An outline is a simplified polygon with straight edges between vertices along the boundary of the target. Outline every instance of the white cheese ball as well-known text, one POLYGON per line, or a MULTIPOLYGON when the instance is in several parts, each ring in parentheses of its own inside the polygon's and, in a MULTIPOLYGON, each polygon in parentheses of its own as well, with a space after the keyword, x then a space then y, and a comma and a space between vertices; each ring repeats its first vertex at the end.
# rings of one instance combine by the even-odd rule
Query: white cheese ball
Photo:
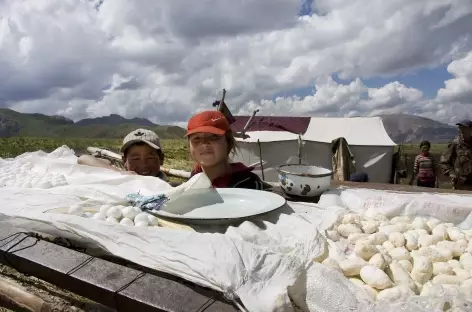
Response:
POLYGON ((338 226, 338 230, 339 234, 345 238, 347 238, 350 234, 357 233, 362 233, 362 231, 360 227, 356 224, 341 224, 338 226))
POLYGON ((381 222, 387 222, 388 220, 388 218, 384 215, 380 213, 373 213, 370 217, 374 220, 381 222))
POLYGON ((408 231, 412 228, 411 224, 399 222, 397 223, 379 227, 379 232, 382 232, 388 235, 389 234, 393 232, 398 232, 403 233, 408 231))
POLYGON ((356 242, 354 250, 356 255, 361 258, 365 260, 369 260, 372 256, 380 252, 379 251, 379 250, 367 240, 360 240, 356 242))
POLYGON ((336 242, 339 241, 340 237, 339 232, 338 234, 337 230, 327 230, 326 233, 326 237, 331 240, 336 242))
POLYGON ((38 183, 37 183, 35 187, 38 188, 43 189, 47 189, 52 188, 52 186, 51 182, 47 181, 42 181, 38 183))
POLYGON ((466 238, 466 236, 459 228, 455 227, 451 227, 446 229, 447 234, 450 240, 453 241, 465 240, 466 238))
POLYGON ((376 245, 380 245, 384 243, 384 242, 388 240, 388 235, 384 233, 377 232, 377 233, 370 234, 368 237, 368 240, 372 242, 372 244, 376 245))
POLYGON ((359 224, 361 220, 361 219, 360 215, 352 213, 348 213, 343 216, 341 223, 346 224, 354 224, 352 223, 359 224))
POLYGON ((440 274, 433 277, 432 282, 434 284, 438 284, 442 285, 444 284, 461 285, 461 284, 463 281, 463 279, 459 276, 444 274, 440 274))
POLYGON ((324 265, 342 273, 342 269, 340 267, 338 263, 335 259, 329 257, 322 261, 322 264, 324 264, 324 265))
POLYGON ((393 283, 385 272, 378 268, 374 266, 367 265, 363 267, 360 271, 360 276, 365 283, 366 284, 376 289, 382 290, 393 286, 393 283))
POLYGON ((96 213, 95 213, 92 218, 98 220, 105 221, 107 217, 106 214, 104 214, 100 212, 96 213))
POLYGON ((370 258, 369 263, 370 266, 373 266, 378 268, 382 270, 384 270, 386 266, 386 261, 384 257, 381 253, 378 253, 376 254, 370 258))
POLYGON ((397 262, 409 273, 413 270, 412 269, 413 266, 411 262, 407 260, 401 260, 397 262))
POLYGON ((464 253, 464 254, 460 256, 459 261, 463 268, 467 270, 472 271, 472 254, 468 253, 464 253))
POLYGON ((419 217, 415 217, 412 223, 413 228, 416 229, 421 229, 425 230, 429 232, 431 231, 427 224, 427 223, 426 219, 419 217))
POLYGON ((148 222, 138 221, 139 222, 135 222, 135 226, 138 227, 147 227, 149 226, 148 222))
POLYGON ((407 249, 403 247, 399 247, 392 249, 388 250, 389 255, 391 256, 393 260, 398 260, 396 261, 405 260, 410 260, 411 258, 411 256, 407 249))
POLYGON ((425 235, 420 235, 418 239, 418 247, 426 247, 430 246, 434 244, 434 236, 432 235, 427 234, 425 235))
POLYGON ((134 221, 136 223, 144 223, 149 224, 149 220, 148 215, 150 214, 142 212, 135 216, 134 221))
POLYGON ((453 259, 446 262, 453 268, 458 268, 462 269, 462 267, 459 261, 455 259, 453 259))
POLYGON ((429 246, 433 249, 436 250, 441 257, 442 260, 436 262, 446 262, 452 259, 453 257, 453 251, 449 249, 433 245, 434 246, 429 246))
POLYGON ((112 217, 116 219, 118 219, 122 217, 122 215, 121 206, 114 206, 107 210, 106 214, 108 217, 112 217))
POLYGON ((409 287, 412 291, 416 293, 417 289, 416 283, 413 280, 408 272, 396 261, 392 261, 386 269, 386 272, 391 279, 395 284, 395 285, 399 286, 401 285, 409 287))
POLYGON ((347 241, 348 239, 349 243, 354 244, 361 240, 368 238, 368 234, 362 233, 351 233, 347 238, 347 241))
POLYGON ((389 234, 389 240, 392 244, 393 246, 398 247, 403 247, 405 244, 405 238, 403 234, 399 232, 393 232, 389 234))
POLYGON ((470 272, 467 270, 460 268, 453 268, 454 274, 456 276, 462 277, 463 281, 468 280, 471 276, 470 272))
POLYGON ((108 211, 112 206, 110 205, 102 205, 99 210, 100 212, 101 213, 105 215, 106 215, 108 211))
POLYGON ((416 236, 409 232, 405 232, 407 233, 404 233, 405 242, 405 246, 407 250, 412 251, 418 249, 418 239, 419 235, 417 236, 416 236))
POLYGON ((447 223, 433 218, 400 216, 389 220, 385 216, 367 217, 353 213, 349 213, 340 217, 338 223, 327 232, 327 237, 337 242, 330 246, 330 257, 322 263, 336 270, 341 270, 344 275, 361 288, 367 287, 370 291, 369 296, 376 300, 395 300, 408 297, 417 294, 425 294, 439 290, 446 296, 469 292, 468 297, 472 298, 472 230, 463 230, 451 223, 447 223), (335 257, 331 253, 338 249, 339 257, 335 257))
POLYGON ((82 216, 84 214, 84 210, 82 206, 78 204, 74 204, 69 208, 68 213, 72 215, 82 216))
POLYGON ((430 232, 438 225, 443 222, 441 222, 441 221, 435 218, 432 218, 430 219, 426 222, 430 232))
POLYGON ((404 223, 411 224, 412 222, 411 218, 408 216, 396 216, 398 217, 393 217, 390 221, 391 224, 404 223))
POLYGON ((92 218, 94 215, 94 213, 92 212, 84 212, 83 217, 88 218, 92 218))
POLYGON ((124 218, 127 218, 133 220, 141 211, 139 208, 131 206, 127 206, 122 208, 122 214, 124 218))
POLYGON ((158 218, 150 214, 148 214, 148 224, 151 225, 157 226, 158 224, 158 218))
POLYGON ((379 292, 377 296, 377 300, 379 301, 394 302, 398 302, 403 301, 410 297, 415 295, 415 294, 409 287, 402 285, 398 286, 395 286, 391 288, 388 288, 379 292))
POLYGON ((119 224, 118 220, 115 218, 109 216, 109 217, 106 218, 106 222, 110 224, 119 224))
POLYGON ((365 285, 365 283, 361 280, 357 278, 348 278, 349 282, 350 281, 357 286, 360 286, 361 287, 365 285))
POLYGON ((20 186, 23 188, 32 188, 32 186, 31 182, 25 182, 20 186))
POLYGON ((121 221, 119 223, 126 226, 134 226, 134 222, 130 219, 125 217, 126 218, 121 219, 121 221))
POLYGON ((447 228, 446 224, 442 223, 439 223, 432 231, 432 235, 443 238, 442 239, 442 240, 446 240, 448 239, 447 228))
POLYGON ((352 256, 347 259, 343 260, 339 262, 339 265, 343 272, 345 276, 354 276, 359 275, 360 271, 367 263, 365 260, 356 256, 352 256))
POLYGON ((365 221, 361 221, 361 227, 364 233, 369 234, 371 234, 377 231, 379 226, 379 222, 374 220, 369 220, 365 221))
POLYGON ((454 275, 454 273, 453 269, 448 262, 436 262, 434 263, 433 264, 433 276, 439 275, 442 274, 450 275, 454 275))

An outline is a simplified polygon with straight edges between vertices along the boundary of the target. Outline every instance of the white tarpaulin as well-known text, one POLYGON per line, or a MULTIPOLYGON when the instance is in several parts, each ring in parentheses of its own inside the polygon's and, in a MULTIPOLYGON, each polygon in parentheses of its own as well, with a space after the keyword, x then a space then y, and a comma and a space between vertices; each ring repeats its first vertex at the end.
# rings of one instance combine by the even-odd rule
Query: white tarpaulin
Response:
POLYGON ((0 188, 0 213, 2 221, 27 229, 65 237, 102 247, 114 255, 148 267, 182 277, 197 284, 221 291, 230 297, 238 296, 250 311, 290 311, 291 305, 286 289, 292 285, 313 259, 323 251, 324 239, 310 222, 295 216, 282 215, 275 226, 270 226, 262 233, 255 233, 251 226, 243 226, 239 229, 230 229, 228 234, 204 234, 187 231, 161 228, 142 228, 108 224, 102 221, 71 215, 45 212, 86 202, 99 206, 103 204, 123 204, 125 194, 138 192, 143 195, 161 194, 172 187, 157 178, 125 175, 105 169, 76 165, 77 158, 70 149, 63 147, 50 154, 40 152, 28 153, 13 159, 0 161, 0 185, 5 187, 0 188))
POLYGON ((99 246, 114 255, 150 268, 176 275, 200 285, 224 292, 229 298, 237 296, 249 311, 294 311, 290 299, 307 311, 381 311, 367 305, 365 295, 357 292, 354 286, 340 274, 312 261, 325 251, 325 240, 316 229, 322 230, 330 225, 339 209, 368 210, 374 201, 381 201, 388 214, 422 213, 440 198, 442 219, 457 223, 467 220, 472 207, 470 197, 454 195, 431 195, 395 194, 362 190, 333 190, 322 196, 321 205, 302 203, 289 203, 295 214, 282 214, 274 223, 265 222, 264 230, 247 221, 238 227, 230 227, 225 234, 200 233, 162 228, 142 228, 108 224, 104 222, 72 215, 47 212, 85 202, 95 205, 123 203, 126 194, 139 192, 144 195, 158 194, 172 189, 168 184, 152 177, 130 176, 99 168, 93 168, 75 164, 77 159, 69 148, 63 147, 50 154, 40 152, 28 153, 14 159, 0 160, 0 215, 2 221, 22 228, 65 237, 93 246, 99 246), (325 209, 335 205, 342 208, 325 209), (449 210, 458 212, 451 216, 449 210))

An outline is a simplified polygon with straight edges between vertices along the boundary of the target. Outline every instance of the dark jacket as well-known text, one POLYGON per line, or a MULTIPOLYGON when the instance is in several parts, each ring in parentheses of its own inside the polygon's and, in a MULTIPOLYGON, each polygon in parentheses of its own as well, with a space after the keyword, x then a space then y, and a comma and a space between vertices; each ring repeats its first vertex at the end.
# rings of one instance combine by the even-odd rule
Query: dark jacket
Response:
POLYGON ((464 183, 468 184, 472 184, 472 146, 463 141, 460 137, 456 137, 448 146, 447 150, 441 156, 439 164, 444 174, 456 180, 456 183, 460 184, 464 183))

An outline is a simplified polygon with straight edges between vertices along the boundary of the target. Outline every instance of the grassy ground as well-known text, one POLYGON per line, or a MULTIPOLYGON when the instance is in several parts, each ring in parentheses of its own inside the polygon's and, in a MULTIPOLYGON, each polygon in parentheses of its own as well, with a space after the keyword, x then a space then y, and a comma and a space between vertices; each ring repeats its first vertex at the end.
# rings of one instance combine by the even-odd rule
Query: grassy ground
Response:
MULTIPOLYGON (((8 158, 15 157, 23 153, 41 150, 46 152, 50 152, 61 146, 65 145, 74 150, 78 155, 87 153, 87 147, 95 147, 104 148, 114 152, 119 153, 119 149, 121 145, 121 140, 109 139, 72 139, 50 138, 14 137, 13 137, 11 138, 0 138, 0 158, 8 158)), ((190 170, 192 163, 189 158, 186 141, 181 139, 170 139, 166 140, 162 140, 163 149, 165 152, 165 166, 169 168, 185 170, 190 170)))
MULTIPOLYGON (((415 157, 420 153, 420 149, 418 144, 407 144, 409 145, 404 145, 404 149, 406 158, 406 163, 408 170, 408 177, 401 180, 401 184, 406 184, 410 181, 413 166, 415 157)), ((430 153, 435 157, 438 162, 441 155, 447 148, 447 144, 433 144, 431 147, 430 153)), ((451 183, 449 178, 444 176, 440 172, 439 177, 439 188, 451 188, 451 183)))

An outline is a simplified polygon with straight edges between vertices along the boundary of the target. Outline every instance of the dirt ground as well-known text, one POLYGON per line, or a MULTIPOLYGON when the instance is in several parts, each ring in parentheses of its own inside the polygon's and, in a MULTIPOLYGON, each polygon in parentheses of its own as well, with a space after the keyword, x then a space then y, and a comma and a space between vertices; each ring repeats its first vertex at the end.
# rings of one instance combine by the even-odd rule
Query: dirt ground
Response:
MULTIPOLYGON (((73 312, 112 312, 113 310, 72 293, 58 288, 51 284, 34 277, 28 277, 4 265, 0 265, 0 276, 12 283, 18 285, 28 292, 40 298, 51 305, 52 311, 73 312)), ((6 308, 4 304, 0 301, 0 312, 12 311, 15 312, 20 311, 12 307, 6 308)))

